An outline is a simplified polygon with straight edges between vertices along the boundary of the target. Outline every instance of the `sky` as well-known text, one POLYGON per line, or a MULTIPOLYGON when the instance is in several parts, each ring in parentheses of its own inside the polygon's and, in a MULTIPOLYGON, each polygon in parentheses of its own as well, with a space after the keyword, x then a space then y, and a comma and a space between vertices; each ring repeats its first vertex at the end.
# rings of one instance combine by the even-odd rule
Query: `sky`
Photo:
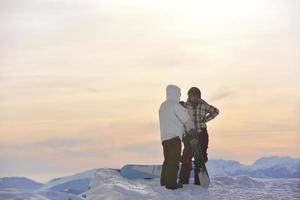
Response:
POLYGON ((244 164, 251 164, 260 157, 277 155, 300 158, 300 2, 296 0, 217 0, 205 1, 145 0, 117 1, 91 0, 87 1, 75 0, 1 0, 0 6, 0 176, 24 176, 43 182, 59 176, 64 176, 94 168, 111 167, 119 168, 127 163, 148 164, 160 164, 163 160, 159 129, 158 110, 160 105, 165 99, 165 89, 168 84, 177 84, 182 90, 182 100, 186 100, 188 88, 195 86, 201 89, 203 99, 220 110, 220 115, 207 124, 210 140, 208 153, 210 159, 236 160, 244 164))

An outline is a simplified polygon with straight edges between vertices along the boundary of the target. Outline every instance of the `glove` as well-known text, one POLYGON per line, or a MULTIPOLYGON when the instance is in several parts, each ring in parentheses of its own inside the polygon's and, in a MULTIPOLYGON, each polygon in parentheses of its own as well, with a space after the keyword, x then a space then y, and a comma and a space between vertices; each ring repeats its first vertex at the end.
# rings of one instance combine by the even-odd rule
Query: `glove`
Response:
POLYGON ((196 139, 197 139, 198 135, 197 137, 197 133, 195 129, 191 129, 190 131, 186 132, 183 136, 183 143, 186 144, 190 143, 191 140, 196 139))
POLYGON ((183 101, 178 102, 181 104, 179 105, 183 105, 181 106, 186 107, 185 104, 185 102, 183 101))
POLYGON ((189 136, 193 139, 198 137, 197 132, 195 129, 192 129, 186 133, 189 135, 191 135, 189 136))

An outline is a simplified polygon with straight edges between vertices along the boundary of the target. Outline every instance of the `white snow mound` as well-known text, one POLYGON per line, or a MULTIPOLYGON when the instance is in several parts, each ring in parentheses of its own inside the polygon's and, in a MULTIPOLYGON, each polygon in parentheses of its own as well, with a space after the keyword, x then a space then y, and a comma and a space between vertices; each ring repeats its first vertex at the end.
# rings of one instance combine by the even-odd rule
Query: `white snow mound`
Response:
POLYGON ((90 186, 90 190, 86 192, 86 200, 93 200, 141 200, 151 199, 160 200, 190 200, 194 199, 209 200, 237 200, 241 199, 246 200, 289 200, 300 199, 300 179, 263 179, 251 178, 247 176, 229 177, 213 177, 211 180, 211 186, 207 189, 203 189, 200 187, 193 184, 193 179, 190 180, 191 184, 186 185, 181 189, 173 190, 168 190, 160 186, 159 179, 146 180, 142 179, 130 180, 122 178, 118 171, 109 169, 99 169, 92 179, 90 186))

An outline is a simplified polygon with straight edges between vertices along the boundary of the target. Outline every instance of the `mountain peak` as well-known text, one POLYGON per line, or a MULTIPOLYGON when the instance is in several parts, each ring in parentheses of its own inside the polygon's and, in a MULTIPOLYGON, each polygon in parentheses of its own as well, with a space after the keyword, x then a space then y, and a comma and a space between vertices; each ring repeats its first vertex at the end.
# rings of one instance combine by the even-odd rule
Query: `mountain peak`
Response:
POLYGON ((32 180, 25 177, 2 177, 4 178, 0 178, 0 188, 11 188, 28 189, 36 189, 40 188, 43 184, 37 182, 32 180))
POLYGON ((274 166, 283 166, 295 165, 298 161, 299 163, 300 159, 297 159, 286 156, 272 156, 268 157, 263 157, 257 160, 251 167, 255 169, 260 168, 260 169, 267 168, 274 166))

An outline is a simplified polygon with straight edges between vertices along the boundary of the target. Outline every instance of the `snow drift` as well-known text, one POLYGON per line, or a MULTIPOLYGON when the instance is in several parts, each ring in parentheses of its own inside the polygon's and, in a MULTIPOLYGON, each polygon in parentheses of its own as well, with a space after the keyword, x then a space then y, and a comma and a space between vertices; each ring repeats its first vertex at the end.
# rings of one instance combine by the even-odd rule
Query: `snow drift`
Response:
POLYGON ((204 189, 194 184, 184 185, 183 189, 178 189, 174 191, 165 189, 159 185, 159 179, 146 180, 140 179, 132 180, 128 180, 121 177, 118 171, 106 169, 99 169, 95 175, 91 182, 91 189, 82 195, 88 200, 97 200, 101 199, 118 200, 144 200, 148 199, 163 200, 183 200, 181 199, 190 200, 194 199, 211 200, 236 200, 240 199, 247 200, 267 200, 265 199, 274 200, 292 200, 300 198, 300 179, 263 179, 251 178, 247 176, 227 177, 212 177, 210 188, 204 189))
POLYGON ((218 199, 235 200, 241 199, 246 200, 263 200, 267 199, 272 200, 289 200, 300 199, 300 159, 295 159, 287 157, 267 157, 257 160, 253 165, 247 166, 235 161, 217 160, 212 159, 208 163, 208 169, 211 176, 211 186, 206 190, 193 184, 185 185, 183 189, 172 191, 167 190, 159 185, 159 179, 145 180, 141 179, 133 180, 128 180, 121 177, 118 170, 110 169, 95 169, 87 171, 70 176, 57 178, 52 180, 45 184, 38 183, 24 177, 8 177, 0 178, 0 200, 81 200, 85 199, 90 200, 126 200, 161 199, 165 200, 172 199, 185 199, 220 200, 218 199))

